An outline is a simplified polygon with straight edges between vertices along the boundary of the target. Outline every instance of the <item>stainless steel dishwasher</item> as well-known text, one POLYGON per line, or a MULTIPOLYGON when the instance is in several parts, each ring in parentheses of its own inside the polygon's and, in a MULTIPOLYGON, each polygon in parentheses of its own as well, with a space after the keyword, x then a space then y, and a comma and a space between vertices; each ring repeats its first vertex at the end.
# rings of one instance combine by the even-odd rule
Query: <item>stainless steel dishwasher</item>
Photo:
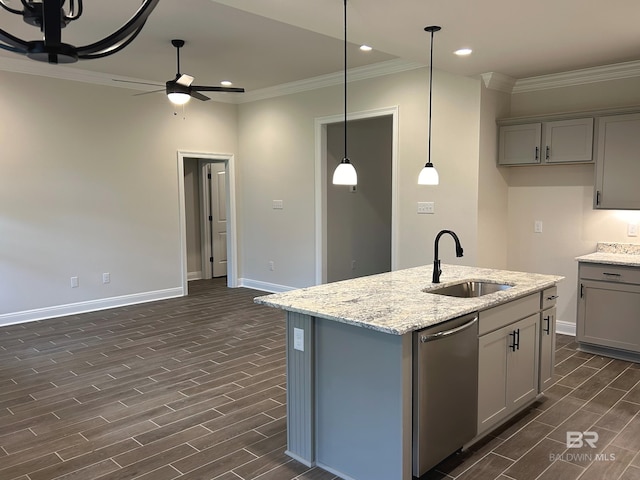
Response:
POLYGON ((419 477, 476 436, 477 426, 478 356, 478 316, 476 312, 415 332, 413 338, 413 475, 419 477))

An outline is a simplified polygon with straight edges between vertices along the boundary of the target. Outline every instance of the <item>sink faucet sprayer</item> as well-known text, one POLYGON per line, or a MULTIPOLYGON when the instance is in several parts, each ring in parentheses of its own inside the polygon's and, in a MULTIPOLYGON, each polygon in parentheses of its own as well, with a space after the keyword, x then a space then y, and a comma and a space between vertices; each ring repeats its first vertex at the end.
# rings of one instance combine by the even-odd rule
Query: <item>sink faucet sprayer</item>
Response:
POLYGON ((457 257, 463 257, 463 249, 460 243, 458 236, 453 231, 449 230, 441 230, 437 235, 435 239, 434 252, 434 260, 432 282, 435 283, 440 283, 440 276, 442 272, 440 268, 440 261, 438 257, 438 246, 440 238, 443 234, 450 234, 453 238, 455 242, 456 254, 457 257))

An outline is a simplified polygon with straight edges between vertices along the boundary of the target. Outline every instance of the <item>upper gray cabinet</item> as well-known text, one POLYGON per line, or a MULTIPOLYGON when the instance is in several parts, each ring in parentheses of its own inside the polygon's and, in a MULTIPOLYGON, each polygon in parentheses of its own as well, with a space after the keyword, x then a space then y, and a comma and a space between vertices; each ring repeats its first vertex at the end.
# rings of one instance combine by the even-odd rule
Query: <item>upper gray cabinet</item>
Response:
POLYGON ((596 173, 594 207, 600 209, 640 209, 640 189, 637 182, 640 177, 640 113, 605 116, 598 118, 597 122, 596 173))
POLYGON ((572 118, 572 119, 501 125, 499 131, 498 165, 506 166, 546 164, 588 163, 593 161, 593 117, 572 118))

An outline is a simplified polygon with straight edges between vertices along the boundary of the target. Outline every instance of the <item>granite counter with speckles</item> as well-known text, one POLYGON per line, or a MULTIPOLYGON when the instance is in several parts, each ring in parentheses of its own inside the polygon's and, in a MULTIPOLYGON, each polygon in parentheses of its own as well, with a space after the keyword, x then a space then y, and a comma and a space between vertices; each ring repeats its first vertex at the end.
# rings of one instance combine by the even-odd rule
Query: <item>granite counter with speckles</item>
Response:
POLYGON ((442 264, 441 284, 431 284, 432 266, 424 266, 299 289, 288 292, 256 297, 255 302, 280 309, 323 318, 397 335, 401 335, 433 325, 471 312, 483 310, 550 287, 564 278, 560 276, 442 264), (512 285, 509 289, 473 298, 460 298, 429 293, 433 289, 470 280, 479 280, 512 285))
POLYGON ((619 243, 605 242, 599 242, 595 253, 584 255, 576 258, 577 261, 581 262, 628 266, 640 266, 640 244, 619 243))

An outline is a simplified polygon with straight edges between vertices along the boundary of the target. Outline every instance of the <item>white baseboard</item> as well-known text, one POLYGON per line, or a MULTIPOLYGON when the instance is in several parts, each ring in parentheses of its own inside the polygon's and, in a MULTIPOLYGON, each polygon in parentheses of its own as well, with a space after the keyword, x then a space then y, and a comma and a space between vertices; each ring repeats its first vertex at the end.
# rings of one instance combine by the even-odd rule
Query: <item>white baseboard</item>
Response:
POLYGON ((560 334, 569 335, 575 337, 576 333, 576 324, 571 322, 563 321, 556 321, 556 332, 560 334))
POLYGON ((248 288, 259 290, 271 293, 280 293, 290 291, 295 289, 298 287, 293 287, 287 286, 266 282, 244 278, 238 278, 238 286, 248 288))
POLYGON ((136 304, 183 296, 185 293, 182 287, 173 288, 108 298, 42 308, 0 315, 0 326, 4 326, 58 317, 83 313, 136 304))
POLYGON ((200 280, 203 278, 202 271, 195 271, 193 272, 188 272, 187 275, 187 280, 189 281, 196 280, 200 280))

